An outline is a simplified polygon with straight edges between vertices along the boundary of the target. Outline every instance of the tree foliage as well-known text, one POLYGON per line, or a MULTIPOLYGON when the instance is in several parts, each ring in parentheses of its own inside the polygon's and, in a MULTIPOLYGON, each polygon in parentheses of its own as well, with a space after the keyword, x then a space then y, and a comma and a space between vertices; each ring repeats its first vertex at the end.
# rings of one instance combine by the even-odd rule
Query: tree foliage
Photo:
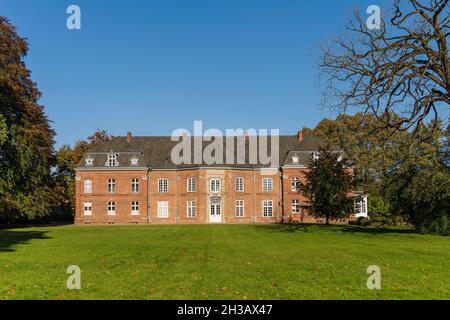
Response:
POLYGON ((90 148, 99 145, 112 139, 112 136, 108 134, 105 130, 97 130, 93 135, 89 136, 87 141, 81 140, 76 142, 75 146, 64 145, 60 147, 56 154, 56 164, 53 177, 55 182, 55 195, 57 195, 57 200, 56 213, 60 215, 73 215, 75 211, 75 170, 83 156, 90 148))
POLYGON ((49 214, 52 206, 52 186, 51 173, 54 132, 51 127, 42 107, 38 102, 40 94, 36 85, 30 78, 30 73, 23 60, 28 50, 27 42, 17 34, 15 27, 11 25, 6 18, 0 16, 0 150, 0 221, 10 221, 20 218, 26 218, 30 219, 49 214))
POLYGON ((323 46, 323 54, 319 66, 326 78, 326 105, 345 110, 354 108, 375 116, 387 126, 402 130, 414 129, 417 134, 421 128, 420 124, 425 123, 433 117, 436 121, 439 114, 444 118, 450 104, 450 60, 449 53, 450 21, 450 11, 449 0, 394 0, 390 18, 383 16, 380 30, 370 30, 365 21, 358 13, 349 23, 346 34, 323 46))
POLYGON ((345 160, 339 159, 340 155, 329 150, 329 148, 322 148, 319 152, 319 158, 311 160, 308 171, 305 175, 306 181, 300 188, 303 193, 309 200, 310 205, 308 209, 315 217, 321 218, 325 218, 328 225, 331 220, 345 219, 354 213, 354 198, 350 195, 353 190, 353 176, 345 166, 345 160))

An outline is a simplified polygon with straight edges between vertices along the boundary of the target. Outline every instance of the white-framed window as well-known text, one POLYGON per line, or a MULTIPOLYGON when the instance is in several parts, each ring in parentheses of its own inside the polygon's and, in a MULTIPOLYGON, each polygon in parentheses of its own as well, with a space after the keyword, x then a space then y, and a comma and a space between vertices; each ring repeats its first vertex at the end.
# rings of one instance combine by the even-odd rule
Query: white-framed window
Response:
POLYGON ((162 178, 158 180, 158 192, 161 193, 167 193, 168 191, 168 179, 164 178, 162 178))
POLYGON ((291 190, 292 192, 296 192, 300 191, 300 182, 298 177, 292 177, 291 180, 291 190))
POLYGON ((262 200, 263 216, 264 217, 273 217, 273 201, 271 200, 264 200, 263 202, 262 200))
POLYGON ((134 193, 138 193, 139 191, 139 179, 135 178, 134 177, 131 181, 131 192, 134 193))
POLYGON ((168 201, 158 201, 157 204, 157 217, 160 218, 168 218, 169 214, 168 209, 169 205, 168 201))
POLYGON ((139 215, 139 202, 137 201, 132 201, 131 204, 131 214, 134 215, 139 215))
POLYGON ((84 180, 84 193, 89 194, 93 193, 92 192, 92 181, 91 179, 88 179, 84 180))
POLYGON ((296 214, 300 213, 300 201, 297 199, 292 199, 291 202, 291 212, 296 214))
POLYGON ((245 213, 245 207, 244 200, 236 200, 235 203, 235 216, 238 217, 244 217, 245 213))
POLYGON ((220 179, 211 179, 210 182, 210 188, 211 192, 217 193, 220 192, 221 188, 221 183, 220 179))
POLYGON ((115 193, 116 191, 116 180, 114 178, 110 178, 109 180, 108 178, 108 193, 115 193))
POLYGON ((192 177, 187 179, 187 192, 195 192, 196 190, 196 183, 195 178, 192 177))
POLYGON ((262 186, 263 192, 272 192, 273 190, 273 182, 272 178, 270 178, 266 177, 262 179, 262 186))
POLYGON ((318 160, 319 158, 319 153, 317 152, 313 152, 312 151, 311 156, 313 160, 318 160))
POLYGON ((237 177, 235 181, 235 188, 236 192, 244 192, 244 178, 241 177, 237 177))
POLYGON ((187 202, 187 217, 190 218, 195 218, 196 216, 196 201, 192 200, 188 201, 187 202))
POLYGON ((90 202, 85 202, 84 205, 84 215, 89 216, 93 215, 92 214, 92 203, 90 202))
POLYGON ((115 215, 116 213, 116 202, 114 201, 109 201, 108 204, 107 208, 108 210, 108 215, 115 215))
POLYGON ((106 166, 112 167, 120 165, 119 164, 118 159, 118 155, 116 154, 108 154, 107 159, 106 166))

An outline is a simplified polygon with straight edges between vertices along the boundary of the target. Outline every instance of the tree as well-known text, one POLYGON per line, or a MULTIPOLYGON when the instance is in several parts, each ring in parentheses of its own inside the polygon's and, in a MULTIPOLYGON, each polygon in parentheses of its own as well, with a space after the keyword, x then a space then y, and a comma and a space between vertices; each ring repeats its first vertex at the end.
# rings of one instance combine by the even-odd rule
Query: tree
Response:
POLYGON ((55 193, 58 198, 58 204, 56 207, 56 213, 59 215, 68 215, 73 216, 75 209, 75 170, 85 153, 92 147, 99 145, 112 139, 112 136, 108 134, 105 130, 97 130, 94 134, 88 137, 88 141, 78 140, 74 147, 68 145, 64 145, 56 152, 56 166, 54 171, 55 193))
POLYGON ((44 108, 38 102, 40 94, 36 85, 30 78, 30 73, 23 60, 28 50, 27 42, 17 34, 16 30, 5 17, 0 17, 0 158, 0 221, 10 222, 20 218, 31 219, 49 214, 53 204, 51 170, 54 139, 54 133, 44 112, 44 108))
POLYGON ((408 138, 408 132, 399 132, 390 133, 383 129, 379 120, 373 115, 365 115, 361 112, 354 115, 339 115, 335 120, 327 119, 322 120, 314 129, 302 128, 305 135, 314 135, 319 137, 330 144, 338 145, 343 148, 347 158, 352 162, 355 170, 355 182, 358 188, 372 195, 378 195, 383 178, 387 172, 389 172, 398 160, 400 148, 408 138))
POLYGON ((309 170, 305 175, 306 181, 300 188, 303 193, 309 200, 310 205, 309 210, 315 217, 326 219, 326 224, 329 224, 330 220, 337 220, 346 218, 354 213, 354 198, 350 195, 353 190, 353 179, 352 175, 344 165, 345 160, 340 159, 341 155, 326 148, 319 151, 319 157, 310 161, 309 170))
POLYGON ((450 65, 449 48, 450 26, 450 9, 449 0, 395 0, 390 21, 382 17, 380 30, 370 30, 363 18, 357 13, 347 28, 348 34, 340 37, 336 40, 323 46, 323 54, 319 66, 326 78, 327 86, 326 105, 346 111, 353 108, 374 115, 388 127, 398 130, 414 129, 415 133, 420 135, 420 124, 428 122, 432 118, 437 119, 440 113, 447 112, 450 104, 450 65))

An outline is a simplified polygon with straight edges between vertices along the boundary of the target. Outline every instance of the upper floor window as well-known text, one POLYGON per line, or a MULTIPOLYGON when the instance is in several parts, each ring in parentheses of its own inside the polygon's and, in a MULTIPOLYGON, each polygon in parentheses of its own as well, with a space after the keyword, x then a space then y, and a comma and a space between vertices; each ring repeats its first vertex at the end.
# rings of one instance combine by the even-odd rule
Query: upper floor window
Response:
POLYGON ((131 189, 132 193, 138 193, 139 191, 139 179, 135 178, 134 177, 131 181, 131 189))
POLYGON ((85 180, 84 181, 84 193, 88 194, 92 193, 92 181, 91 179, 87 179, 85 180))
POLYGON ((131 204, 131 214, 134 215, 139 215, 139 202, 137 201, 132 201, 131 204))
POLYGON ((106 166, 114 167, 119 165, 118 159, 118 155, 116 154, 108 154, 107 159, 106 166))
POLYGON ((221 188, 221 184, 220 179, 211 179, 210 184, 210 188, 211 192, 218 193, 216 192, 220 192, 221 188))
POLYGON ((163 178, 158 180, 158 192, 161 193, 167 193, 168 191, 168 179, 163 178))
POLYGON ((108 193, 115 193, 116 191, 116 180, 114 178, 110 178, 109 180, 108 178, 108 193))
POLYGON ((139 164, 139 159, 136 157, 132 157, 130 161, 131 166, 138 166, 139 164))
POLYGON ((191 178, 193 177, 187 179, 187 192, 195 192, 196 190, 196 183, 195 178, 191 178))
POLYGON ((292 177, 291 180, 291 191, 295 192, 300 191, 300 182, 298 178, 296 177, 292 177))
POLYGON ((298 199, 294 199, 292 200, 291 201, 291 212, 296 214, 300 213, 300 201, 298 199))
POLYGON ((109 200, 107 209, 108 211, 108 215, 115 215, 116 211, 116 202, 114 201, 110 201, 109 200))
POLYGON ((85 165, 88 166, 93 166, 94 164, 94 159, 90 156, 88 156, 85 160, 85 165))
POLYGON ((193 201, 187 201, 187 217, 190 218, 195 218, 196 216, 196 201, 191 200, 193 201))
POLYGON ((262 204, 263 210, 263 217, 273 217, 273 201, 271 200, 264 200, 262 204))
POLYGON ((264 192, 269 192, 273 191, 273 182, 272 178, 266 178, 268 177, 264 178, 263 177, 262 183, 262 187, 264 192))
POLYGON ((238 217, 244 217, 244 200, 236 200, 235 205, 235 216, 238 217))
POLYGON ((243 192, 244 190, 244 178, 240 177, 237 177, 235 181, 235 188, 236 192, 243 192))

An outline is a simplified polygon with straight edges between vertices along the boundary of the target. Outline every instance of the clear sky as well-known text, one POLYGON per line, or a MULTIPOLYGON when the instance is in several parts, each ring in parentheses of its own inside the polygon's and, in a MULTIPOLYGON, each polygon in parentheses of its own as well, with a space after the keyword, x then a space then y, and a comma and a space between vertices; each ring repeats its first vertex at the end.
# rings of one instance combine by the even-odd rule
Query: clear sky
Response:
POLYGON ((180 0, 131 0, 127 1, 75 0, 0 0, 0 14, 8 17, 22 36, 28 38, 30 49, 26 62, 43 95, 41 100, 57 134, 57 144, 73 144, 76 140, 85 138, 97 129, 104 129, 114 135, 124 135, 129 130, 135 135, 170 135, 175 128, 192 129, 194 120, 202 120, 205 128, 255 128, 280 129, 281 134, 293 134, 303 126, 313 127, 324 117, 334 117, 333 112, 320 108, 321 88, 314 63, 319 53, 318 46, 320 42, 332 38, 342 31, 351 12, 357 9, 364 15, 369 4, 382 5, 386 0, 180 0), (67 30, 66 25, 66 9, 71 3, 81 7, 81 30, 67 30))

